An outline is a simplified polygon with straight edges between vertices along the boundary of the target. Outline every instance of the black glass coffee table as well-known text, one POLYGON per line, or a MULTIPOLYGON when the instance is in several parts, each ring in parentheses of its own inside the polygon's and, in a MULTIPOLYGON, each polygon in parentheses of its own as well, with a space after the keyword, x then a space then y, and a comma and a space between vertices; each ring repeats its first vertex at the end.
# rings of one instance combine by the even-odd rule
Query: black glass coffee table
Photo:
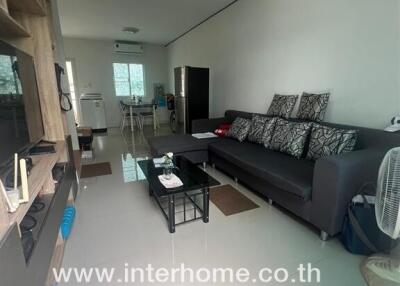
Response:
POLYGON ((197 166, 182 156, 176 156, 174 159, 174 166, 173 173, 180 178, 183 184, 181 187, 168 189, 160 182, 158 176, 163 174, 163 168, 156 168, 152 160, 139 161, 138 163, 144 174, 148 182, 149 190, 149 195, 154 197, 163 214, 167 220, 169 231, 174 234, 176 226, 185 223, 200 219, 202 219, 204 223, 208 223, 209 219, 209 188, 221 184, 197 166))

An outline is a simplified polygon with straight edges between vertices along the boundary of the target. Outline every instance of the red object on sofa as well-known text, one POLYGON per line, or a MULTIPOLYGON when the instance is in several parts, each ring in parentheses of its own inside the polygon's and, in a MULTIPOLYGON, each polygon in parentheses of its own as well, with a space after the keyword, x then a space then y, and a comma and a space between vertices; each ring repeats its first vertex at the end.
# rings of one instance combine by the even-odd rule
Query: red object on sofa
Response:
POLYGON ((214 131, 214 135, 215 134, 220 137, 226 137, 230 128, 231 128, 231 124, 223 123, 225 124, 220 124, 218 128, 214 131))

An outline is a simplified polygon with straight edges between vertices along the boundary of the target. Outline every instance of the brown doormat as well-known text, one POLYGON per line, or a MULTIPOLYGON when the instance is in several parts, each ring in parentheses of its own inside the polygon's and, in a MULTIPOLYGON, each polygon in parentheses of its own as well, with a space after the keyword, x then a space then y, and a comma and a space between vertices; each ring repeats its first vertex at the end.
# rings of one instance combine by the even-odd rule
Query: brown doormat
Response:
POLYGON ((111 166, 109 162, 106 162, 102 163, 98 163, 94 164, 82 165, 81 170, 81 178, 86 178, 99 176, 108 175, 112 174, 111 166))
POLYGON ((233 187, 230 185, 224 185, 222 186, 218 186, 210 189, 210 200, 227 216, 254 209, 260 207, 233 187))

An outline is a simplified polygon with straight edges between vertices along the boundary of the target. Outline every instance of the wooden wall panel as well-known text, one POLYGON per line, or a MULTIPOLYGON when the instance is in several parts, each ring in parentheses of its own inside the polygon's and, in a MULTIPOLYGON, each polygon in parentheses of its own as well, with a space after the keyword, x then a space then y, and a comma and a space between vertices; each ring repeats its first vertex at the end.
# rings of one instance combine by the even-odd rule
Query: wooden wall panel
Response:
MULTIPOLYGON (((61 30, 58 31, 56 27, 57 23, 53 21, 59 22, 59 15, 57 11, 58 8, 57 5, 51 5, 56 1, 49 1, 47 5, 47 10, 46 12, 48 16, 49 26, 51 30, 52 41, 53 45, 53 53, 55 62, 60 61, 64 61, 60 64, 65 68, 65 62, 65 58, 59 59, 58 54, 59 50, 63 50, 65 48, 60 46, 60 42, 57 41, 57 31, 61 34, 61 30), (53 14, 53 11, 56 11, 55 14, 53 14), (56 20, 54 18, 55 15, 56 20)), ((62 118, 64 129, 64 135, 67 136, 72 134, 68 125, 68 116, 67 112, 62 112, 62 118)), ((69 92, 68 81, 67 75, 65 70, 65 74, 62 78, 62 87, 64 92, 69 92)), ((75 124, 74 126, 73 128, 75 128, 75 124)), ((72 112, 74 111, 69 111, 72 112)))
POLYGON ((54 64, 54 60, 52 48, 52 41, 48 24, 47 17, 33 17, 31 20, 31 32, 33 40, 34 53, 36 68, 38 85, 41 101, 42 111, 46 137, 47 140, 64 140, 64 127, 62 119, 62 114, 59 101, 57 87, 54 64))
POLYGON ((25 13, 30 14, 41 16, 45 16, 46 14, 42 6, 43 4, 42 5, 43 2, 39 0, 8 0, 8 6, 9 10, 18 11, 25 13))
POLYGON ((11 13, 14 19, 18 22, 31 34, 31 38, 21 38, 7 39, 6 41, 34 57, 37 80, 42 112, 44 129, 45 129, 45 139, 55 141, 60 140, 64 140, 66 132, 65 116, 61 110, 58 95, 57 85, 54 66, 54 61, 52 35, 52 22, 51 7, 46 1, 42 1, 43 5, 47 12, 45 17, 13 11, 11 13))
MULTIPOLYGON (((24 38, 17 38, 7 39, 6 41, 21 50, 28 54, 33 56, 34 52, 33 47, 32 37, 26 37, 24 38)), ((19 13, 21 12, 12 12, 12 17, 19 23, 23 26, 28 33, 30 33, 30 15, 19 13)))
POLYGON ((0 0, 0 8, 4 9, 4 10, 8 11, 8 7, 7 0, 0 0))
MULTIPOLYGON (((14 32, 14 30, 6 29, 4 25, 0 27, 0 33, 2 28, 8 32, 0 35, 5 41, 33 56, 35 63, 36 74, 45 132, 45 139, 59 141, 56 146, 57 153, 53 155, 48 155, 42 160, 37 161, 28 180, 31 192, 30 202, 21 206, 15 214, 8 214, 4 201, 0 195, 0 241, 13 220, 20 222, 39 191, 48 192, 54 191, 54 183, 51 177, 51 170, 56 162, 64 159, 66 151, 64 139, 65 130, 63 121, 65 116, 60 107, 54 65, 54 57, 51 31, 52 21, 52 13, 36 13, 26 5, 16 9, 17 5, 22 5, 22 0, 10 0, 9 8, 12 18, 5 11, 6 0, 0 0, 0 19, 12 20, 11 23, 21 28, 24 34, 14 32), (20 23, 31 36, 26 33, 13 19, 20 23), (39 173, 35 174, 35 167, 39 173)), ((48 274, 47 272, 55 242, 57 228, 71 186, 66 185, 68 192, 57 192, 55 197, 54 208, 50 210, 41 233, 41 239, 35 247, 35 252, 27 269, 22 257, 21 244, 18 234, 14 230, 14 236, 10 238, 19 247, 16 251, 8 252, 5 257, 10 257, 10 252, 14 255, 17 251, 20 255, 18 264, 12 262, 6 270, 1 272, 1 281, 8 285, 17 281, 19 285, 29 285, 26 281, 30 281, 32 285, 43 285, 48 274), (13 268, 14 272, 8 271, 13 268), (16 273, 17 277, 11 275, 16 273)), ((24 0, 43 3, 43 9, 48 0, 24 0)), ((62 259, 62 253, 56 255, 57 261, 62 259)), ((0 270, 6 269, 0 265, 0 270)), ((72 178, 72 172, 68 178, 72 178)), ((1 262, 5 261, 2 256, 1 262)))
MULTIPOLYGON (((58 49, 57 44, 55 38, 55 32, 53 18, 53 13, 52 15, 53 8, 50 1, 48 1, 46 5, 43 5, 46 9, 47 20, 51 38, 51 43, 53 51, 53 56, 54 62, 57 62, 57 58, 56 53, 57 53, 56 49, 58 49)), ((61 112, 62 118, 62 122, 64 130, 64 136, 70 135, 70 134, 67 122, 66 114, 65 112, 61 112)), ((67 79, 66 78, 65 76, 62 80, 63 80, 67 79)), ((66 64, 62 64, 63 67, 66 64)))

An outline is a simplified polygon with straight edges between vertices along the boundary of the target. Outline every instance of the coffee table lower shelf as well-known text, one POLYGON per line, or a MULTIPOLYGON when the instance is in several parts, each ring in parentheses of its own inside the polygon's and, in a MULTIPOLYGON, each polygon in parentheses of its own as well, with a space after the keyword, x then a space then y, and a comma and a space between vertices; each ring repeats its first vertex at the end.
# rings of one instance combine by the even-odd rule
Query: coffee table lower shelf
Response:
POLYGON ((167 221, 169 232, 174 234, 176 226, 202 219, 204 223, 208 223, 209 219, 209 188, 203 188, 199 190, 180 193, 171 194, 167 196, 159 197, 149 188, 149 195, 153 197, 167 221))

